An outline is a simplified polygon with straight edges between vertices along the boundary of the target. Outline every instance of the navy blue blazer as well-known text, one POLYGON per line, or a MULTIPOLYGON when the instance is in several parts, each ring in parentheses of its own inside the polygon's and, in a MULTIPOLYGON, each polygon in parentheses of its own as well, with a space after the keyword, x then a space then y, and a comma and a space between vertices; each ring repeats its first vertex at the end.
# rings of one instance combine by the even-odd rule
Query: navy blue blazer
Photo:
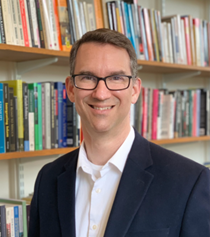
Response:
MULTIPOLYGON (((137 133, 135 133, 135 139, 128 157, 108 221, 104 237, 194 237, 210 237, 210 172, 207 168, 179 155, 147 141, 137 133)), ((36 181, 34 194, 31 205, 31 211, 29 233, 29 237, 75 237, 75 191, 76 169, 79 149, 77 149, 44 166, 39 173, 36 181)), ((85 192, 83 197, 86 198, 85 192)))

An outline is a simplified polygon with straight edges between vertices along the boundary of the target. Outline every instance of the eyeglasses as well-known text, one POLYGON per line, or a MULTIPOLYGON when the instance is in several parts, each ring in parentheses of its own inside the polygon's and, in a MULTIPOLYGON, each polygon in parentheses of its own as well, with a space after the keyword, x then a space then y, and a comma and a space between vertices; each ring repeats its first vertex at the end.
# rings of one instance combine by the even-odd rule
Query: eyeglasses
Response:
POLYGON ((100 80, 104 81, 107 88, 112 91, 124 90, 128 88, 130 85, 130 80, 132 77, 133 76, 119 75, 115 75, 109 76, 102 78, 90 75, 85 75, 81 74, 79 75, 72 75, 73 80, 75 88, 86 90, 94 90, 97 86, 100 80))

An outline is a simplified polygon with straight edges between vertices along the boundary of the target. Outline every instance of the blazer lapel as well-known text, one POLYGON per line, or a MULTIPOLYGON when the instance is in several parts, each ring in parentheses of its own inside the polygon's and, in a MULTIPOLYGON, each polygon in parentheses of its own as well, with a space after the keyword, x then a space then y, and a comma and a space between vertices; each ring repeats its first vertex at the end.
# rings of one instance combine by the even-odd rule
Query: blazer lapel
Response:
POLYGON ((76 174, 76 170, 78 154, 78 150, 76 150, 72 157, 69 157, 69 161, 64 166, 64 172, 60 174, 57 178, 57 184, 58 206, 58 210, 61 229, 62 237, 71 236, 71 237, 75 237, 76 236, 75 231, 75 188, 76 174))
POLYGON ((141 205, 143 200, 152 181, 153 175, 144 170, 148 167, 152 165, 152 160, 150 154, 148 141, 147 141, 138 134, 136 132, 134 142, 127 160, 121 179, 115 199, 113 205, 107 225, 104 237, 117 236, 124 237, 137 211, 141 205))

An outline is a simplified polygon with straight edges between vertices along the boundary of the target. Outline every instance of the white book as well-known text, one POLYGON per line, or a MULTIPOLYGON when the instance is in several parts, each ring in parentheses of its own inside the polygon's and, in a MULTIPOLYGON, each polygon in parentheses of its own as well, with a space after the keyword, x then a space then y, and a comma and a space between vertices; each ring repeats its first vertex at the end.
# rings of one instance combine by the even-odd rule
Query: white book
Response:
POLYGON ((4 26, 6 39, 6 44, 15 44, 13 34, 13 28, 12 19, 10 13, 10 7, 9 3, 10 1, 5 0, 1 0, 2 6, 2 10, 4 26))
POLYGON ((46 149, 51 149, 51 108, 50 110, 51 106, 50 107, 51 99, 51 94, 50 96, 51 87, 49 82, 45 82, 47 83, 44 83, 45 87, 45 105, 49 105, 47 106, 45 106, 45 139, 46 149))
POLYGON ((90 31, 89 21, 87 9, 87 5, 85 1, 84 0, 83 5, 85 20, 86 28, 87 32, 90 31))
POLYGON ((15 237, 14 228, 14 208, 15 207, 6 205, 6 220, 7 230, 9 234, 8 236, 15 237))
POLYGON ((163 40, 164 50, 164 54, 165 62, 170 63, 170 56, 169 52, 170 53, 169 49, 168 45, 169 47, 168 39, 168 35, 167 24, 168 23, 164 22, 161 24, 162 30, 163 40))
POLYGON ((172 95, 168 94, 164 94, 163 97, 162 109, 161 124, 161 139, 169 139, 170 137, 170 124, 171 108, 171 99, 172 95))
POLYGON ((19 1, 15 1, 16 6, 17 10, 17 20, 18 28, 19 34, 18 32, 19 36, 19 45, 21 46, 25 46, 24 42, 23 29, 21 15, 20 9, 20 5, 19 1))
POLYGON ((174 118, 175 104, 175 100, 173 96, 171 94, 170 97, 170 116, 169 114, 170 118, 169 131, 169 137, 170 139, 174 138, 174 122, 175 124, 174 118))
POLYGON ((10 0, 11 10, 11 15, 12 19, 13 27, 14 38, 16 45, 20 45, 19 27, 18 22, 18 18, 17 20, 18 14, 17 3, 16 5, 15 0, 10 0))
POLYGON ((161 139, 162 138, 161 135, 161 125, 162 119, 161 121, 162 114, 163 98, 163 91, 159 91, 158 102, 158 110, 157 125, 157 139, 161 139))
POLYGON ((29 47, 32 47, 31 32, 30 26, 29 23, 28 8, 26 1, 27 0, 24 0, 25 9, 26 17, 27 28, 28 34, 29 43, 29 47))
POLYGON ((75 24, 76 32, 76 36, 77 40, 81 38, 83 34, 82 35, 82 31, 81 22, 79 9, 78 2, 77 0, 73 0, 73 8, 74 16, 75 24))
POLYGON ((183 59, 183 63, 186 64, 187 64, 187 60, 186 47, 185 33, 184 30, 184 21, 185 20, 181 19, 181 30, 182 44, 183 59))
POLYGON ((83 4, 82 2, 79 2, 79 11, 80 9, 81 22, 82 34, 85 34, 87 32, 86 27, 85 16, 83 4))
POLYGON ((32 28, 31 30, 33 31, 34 43, 39 49, 41 46, 39 34, 38 23, 37 15, 36 10, 35 1, 31 0, 29 0, 30 11, 31 13, 32 24, 32 28))
POLYGON ((171 23, 167 23, 167 28, 168 40, 168 44, 170 59, 170 63, 174 63, 174 61, 173 58, 174 60, 173 51, 172 40, 171 27, 171 23))
POLYGON ((23 216, 22 205, 17 206, 19 207, 19 231, 20 235, 19 233, 20 237, 22 232, 23 234, 23 216))
POLYGON ((96 29, 96 24, 94 10, 93 4, 89 3, 87 3, 87 8, 89 21, 90 31, 92 31, 96 29))
POLYGON ((51 0, 47 0, 48 13, 49 17, 50 28, 52 32, 52 36, 51 36, 53 40, 54 48, 55 50, 59 50, 58 35, 56 25, 54 12, 53 1, 51 0))

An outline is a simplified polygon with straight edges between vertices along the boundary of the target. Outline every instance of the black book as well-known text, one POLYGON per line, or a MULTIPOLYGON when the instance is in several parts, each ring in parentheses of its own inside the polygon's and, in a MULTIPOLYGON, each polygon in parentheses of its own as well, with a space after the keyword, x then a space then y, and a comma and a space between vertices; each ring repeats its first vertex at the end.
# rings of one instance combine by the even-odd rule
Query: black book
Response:
POLYGON ((201 89, 200 102, 200 115, 197 116, 200 116, 200 121, 199 136, 202 136, 207 135, 207 122, 208 120, 207 115, 208 117, 207 110, 207 93, 206 89, 201 89))
POLYGON ((15 142, 16 140, 15 146, 15 150, 18 151, 19 151, 19 146, 18 131, 18 110, 17 101, 17 97, 15 96, 13 97, 14 101, 14 120, 15 124, 14 122, 15 126, 15 142))
POLYGON ((69 99, 67 95, 66 97, 66 99, 67 103, 66 101, 67 113, 67 119, 66 117, 67 123, 67 147, 73 147, 74 145, 74 136, 73 119, 73 104, 69 99))
POLYGON ((1 234, 0 236, 3 237, 7 237, 6 224, 6 210, 5 205, 1 205, 0 208, 0 234, 1 234))
POLYGON ((9 111, 10 113, 9 106, 10 108, 9 103, 9 87, 7 83, 5 83, 3 84, 4 92, 4 112, 5 120, 4 118, 5 128, 5 140, 6 152, 10 152, 10 131, 9 133, 10 127, 10 120, 9 111))
POLYGON ((70 39, 70 43, 73 44, 75 43, 77 39, 76 40, 76 35, 75 20, 73 10, 73 4, 72 0, 67 0, 68 15, 69 19, 69 25, 70 39))
POLYGON ((45 48, 44 34, 43 31, 43 25, 41 17, 41 12, 39 2, 39 0, 35 0, 36 9, 37 17, 38 25, 40 40, 41 48, 45 48))
POLYGON ((14 98, 14 89, 10 87, 9 88, 9 97, 10 103, 9 101, 10 107, 9 106, 10 114, 10 132, 11 136, 10 141, 10 151, 12 152, 16 151, 16 136, 15 119, 15 115, 14 98))

